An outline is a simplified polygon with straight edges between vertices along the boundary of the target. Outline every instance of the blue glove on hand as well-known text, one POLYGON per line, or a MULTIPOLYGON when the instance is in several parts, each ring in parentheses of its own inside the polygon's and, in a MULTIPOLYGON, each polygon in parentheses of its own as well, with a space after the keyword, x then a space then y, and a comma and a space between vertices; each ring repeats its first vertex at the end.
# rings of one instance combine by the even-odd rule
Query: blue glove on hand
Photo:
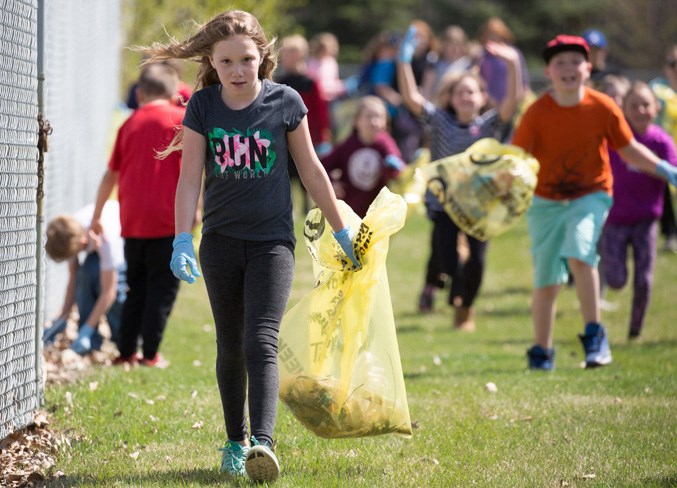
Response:
POLYGON ((334 237, 344 252, 347 256, 352 262, 354 266, 354 271, 361 269, 362 265, 354 255, 353 247, 353 243, 354 233, 350 226, 346 226, 346 227, 337 233, 338 232, 331 231, 334 237))
POLYGON ((665 160, 660 160, 657 165, 657 171, 658 175, 665 179, 669 183, 677 187, 677 167, 671 165, 665 160))
POLYGON ((403 160, 397 156, 393 154, 388 154, 385 159, 385 163, 386 167, 399 171, 402 171, 406 166, 403 160))
POLYGON ((398 56, 397 60, 402 63, 411 63, 418 43, 418 39, 416 37, 416 27, 411 24, 408 29, 400 43, 399 49, 398 56))
POLYGON ((190 284, 194 283, 197 277, 201 276, 198 270, 191 233, 183 232, 176 236, 173 242, 173 251, 170 266, 174 276, 190 284), (190 273, 187 272, 186 267, 190 267, 190 273))
POLYGON ((44 330, 42 339, 45 346, 54 342, 57 335, 65 330, 67 325, 67 321, 62 318, 58 318, 52 322, 51 326, 45 329, 44 330))
POLYGON ((319 144, 318 144, 316 148, 316 153, 319 158, 321 158, 325 156, 331 152, 333 147, 331 142, 323 142, 319 144))

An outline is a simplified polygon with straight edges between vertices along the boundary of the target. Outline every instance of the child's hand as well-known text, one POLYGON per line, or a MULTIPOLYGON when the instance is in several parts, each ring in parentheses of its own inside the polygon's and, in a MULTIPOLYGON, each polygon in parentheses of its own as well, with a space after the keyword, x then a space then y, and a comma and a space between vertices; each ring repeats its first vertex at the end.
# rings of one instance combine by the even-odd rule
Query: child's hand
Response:
POLYGON ((411 63, 418 43, 418 40, 416 36, 416 26, 410 25, 405 35, 400 43, 397 60, 402 63, 411 63))
POLYGON ((338 232, 331 231, 334 237, 346 255, 354 265, 354 270, 356 271, 362 268, 361 262, 356 258, 354 253, 353 246, 354 233, 349 225, 338 232))
POLYGON ((197 277, 201 276, 198 270, 192 239, 192 235, 186 232, 182 232, 173 240, 173 250, 170 267, 175 277, 191 284, 195 282, 197 277), (187 266, 190 270, 190 274, 186 271, 187 266))
POLYGON ((677 167, 670 165, 666 160, 660 160, 657 165, 656 169, 658 174, 670 184, 677 187, 677 167))
POLYGON ((87 233, 87 245, 86 249, 88 253, 94 252, 98 252, 101 248, 102 240, 102 236, 95 233, 90 229, 87 233))
POLYGON ((393 154, 390 154, 386 156, 384 161, 386 166, 391 169, 398 171, 402 171, 406 166, 403 160, 399 157, 393 154))
POLYGON ((519 56, 517 50, 513 47, 505 43, 498 42, 494 41, 487 41, 485 45, 485 49, 491 54, 499 58, 508 62, 512 62, 519 61, 519 56))

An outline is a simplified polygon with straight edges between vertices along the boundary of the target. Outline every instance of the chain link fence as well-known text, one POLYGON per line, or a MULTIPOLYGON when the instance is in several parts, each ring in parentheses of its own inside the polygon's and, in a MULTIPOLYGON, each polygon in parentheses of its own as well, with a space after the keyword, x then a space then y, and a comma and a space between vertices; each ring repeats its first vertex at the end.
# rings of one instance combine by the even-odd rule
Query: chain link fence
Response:
POLYGON ((67 265, 46 261, 42 248, 43 223, 60 213, 70 213, 93 201, 100 177, 105 169, 112 116, 119 97, 120 0, 0 0, 0 439, 30 423, 35 411, 42 404, 43 386, 40 340, 41 321, 58 313, 63 298, 68 276, 67 265), (54 128, 44 159, 44 179, 41 170, 42 157, 38 150, 39 112, 54 128))

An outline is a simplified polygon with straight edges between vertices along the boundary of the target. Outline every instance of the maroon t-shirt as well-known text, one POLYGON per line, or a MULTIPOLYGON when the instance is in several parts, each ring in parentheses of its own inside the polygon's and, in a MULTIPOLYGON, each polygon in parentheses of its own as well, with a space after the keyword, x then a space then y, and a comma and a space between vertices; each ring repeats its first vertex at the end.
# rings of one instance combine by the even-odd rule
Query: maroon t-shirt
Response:
POLYGON ((393 138, 386 132, 380 133, 372 144, 364 144, 359 138, 355 130, 344 142, 334 147, 332 152, 323 158, 322 162, 328 173, 340 170, 340 176, 334 179, 343 185, 346 193, 344 200, 360 217, 364 217, 371 203, 388 181, 397 177, 399 171, 386 166, 385 159, 388 155, 394 155, 400 158, 401 154, 393 138))

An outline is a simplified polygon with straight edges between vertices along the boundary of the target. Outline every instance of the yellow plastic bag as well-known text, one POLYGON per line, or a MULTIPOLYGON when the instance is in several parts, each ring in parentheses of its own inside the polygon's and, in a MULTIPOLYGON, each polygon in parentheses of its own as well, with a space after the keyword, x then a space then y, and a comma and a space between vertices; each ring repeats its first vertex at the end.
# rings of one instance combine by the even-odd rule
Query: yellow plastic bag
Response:
POLYGON ((512 227, 530 206, 536 184, 539 165, 536 159, 517 146, 501 144, 494 139, 486 138, 478 141, 462 153, 435 161, 421 169, 429 190, 435 195, 454 222, 466 233, 483 241, 500 234, 512 227))
POLYGON ((423 211, 423 199, 426 188, 426 182, 421 173, 421 169, 430 163, 430 151, 426 148, 421 148, 416 153, 412 162, 405 167, 397 179, 391 185, 392 190, 396 193, 402 196, 407 204, 408 212, 410 214, 415 211, 423 211))
POLYGON ((360 229, 355 241, 355 251, 362 256, 363 268, 357 272, 350 270, 349 261, 332 236, 331 230, 318 208, 308 212, 304 230, 306 244, 312 256, 317 283, 314 289, 284 315, 279 341, 280 381, 280 398, 302 424, 317 435, 326 438, 340 438, 370 436, 389 433, 411 435, 411 426, 395 328, 386 269, 386 260, 390 236, 402 228, 406 217, 406 204, 401 197, 384 188, 371 205, 363 221, 343 202, 339 202, 352 227, 360 229))

